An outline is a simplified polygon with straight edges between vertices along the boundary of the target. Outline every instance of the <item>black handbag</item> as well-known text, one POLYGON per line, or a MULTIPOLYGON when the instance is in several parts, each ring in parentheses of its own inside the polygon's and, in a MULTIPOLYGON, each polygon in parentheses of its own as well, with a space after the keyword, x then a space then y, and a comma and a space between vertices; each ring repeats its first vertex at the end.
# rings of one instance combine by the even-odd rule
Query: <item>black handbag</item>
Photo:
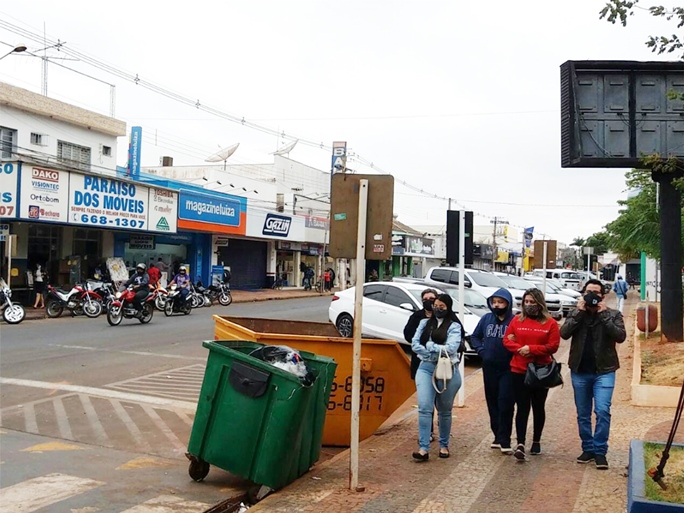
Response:
POLYGON ((527 387, 534 389, 545 389, 552 388, 563 385, 563 379, 561 373, 561 363, 558 363, 552 356, 552 361, 548 364, 537 364, 533 362, 528 364, 524 382, 527 387))

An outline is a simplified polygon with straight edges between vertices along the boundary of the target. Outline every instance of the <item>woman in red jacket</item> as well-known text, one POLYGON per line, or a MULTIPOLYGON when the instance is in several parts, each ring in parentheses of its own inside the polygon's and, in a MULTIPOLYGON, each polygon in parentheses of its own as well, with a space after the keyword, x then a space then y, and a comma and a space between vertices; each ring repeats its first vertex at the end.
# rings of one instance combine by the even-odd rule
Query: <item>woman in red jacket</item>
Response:
POLYGON ((511 360, 512 382, 513 392, 517 408, 515 423, 516 425, 517 445, 514 455, 519 461, 525 461, 526 430, 531 408, 533 413, 533 442, 530 449, 530 454, 537 455, 541 453, 541 437, 545 421, 545 403, 549 389, 531 389, 525 385, 524 381, 528 363, 547 364, 552 360, 551 355, 559 349, 560 335, 558 324, 549 314, 542 291, 533 287, 525 292, 522 299, 522 312, 510 322, 503 341, 506 348, 514 354, 511 360))

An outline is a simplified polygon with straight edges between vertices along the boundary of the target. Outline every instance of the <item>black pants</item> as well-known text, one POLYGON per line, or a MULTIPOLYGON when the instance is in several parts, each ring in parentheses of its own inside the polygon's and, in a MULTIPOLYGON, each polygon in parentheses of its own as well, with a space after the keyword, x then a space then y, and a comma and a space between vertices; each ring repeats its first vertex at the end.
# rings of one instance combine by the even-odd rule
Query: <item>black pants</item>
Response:
POLYGON ((545 403, 548 393, 548 389, 543 389, 537 390, 531 389, 524 384, 525 374, 511 373, 512 385, 517 410, 515 418, 517 441, 520 444, 525 444, 526 440, 526 432, 530 411, 532 408, 533 416, 533 441, 541 441, 542 434, 545 422, 545 403))
POLYGON ((502 367, 483 365, 482 369, 483 373, 485 394, 490 420, 490 426, 494 436, 494 442, 500 444, 505 447, 510 447, 513 419, 514 407, 515 401, 512 386, 512 373, 509 366, 502 367))
POLYGON ((143 288, 137 290, 135 296, 133 300, 133 304, 137 309, 141 309, 143 300, 149 295, 149 294, 148 290, 147 290, 143 288))

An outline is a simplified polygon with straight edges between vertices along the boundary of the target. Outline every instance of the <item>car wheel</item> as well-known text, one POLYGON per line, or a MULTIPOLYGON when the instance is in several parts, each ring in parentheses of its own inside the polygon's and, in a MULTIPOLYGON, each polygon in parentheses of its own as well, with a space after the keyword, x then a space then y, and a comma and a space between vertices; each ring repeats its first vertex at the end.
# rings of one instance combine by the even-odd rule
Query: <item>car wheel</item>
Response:
POLYGON ((351 338, 353 335, 353 318, 349 314, 343 313, 338 318, 336 322, 336 327, 341 336, 347 338, 351 338))

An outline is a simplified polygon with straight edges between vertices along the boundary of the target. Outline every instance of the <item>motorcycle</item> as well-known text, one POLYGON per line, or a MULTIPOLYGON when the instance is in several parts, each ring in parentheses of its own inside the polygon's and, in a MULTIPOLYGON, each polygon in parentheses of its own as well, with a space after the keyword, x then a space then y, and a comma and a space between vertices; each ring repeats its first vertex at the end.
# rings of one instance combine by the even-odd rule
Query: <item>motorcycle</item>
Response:
POLYGON ((217 295, 215 291, 211 286, 207 288, 204 287, 201 281, 198 281, 195 286, 196 291, 200 295, 203 300, 203 306, 213 306, 214 301, 217 299, 217 295))
POLYGON ((180 290, 176 284, 171 285, 171 286, 165 301, 164 312, 167 317, 171 316, 175 313, 182 313, 185 315, 191 314, 192 306, 191 302, 188 295, 185 301, 182 300, 180 294, 180 290))
POLYGON ((48 317, 53 318, 60 317, 65 308, 71 311, 73 316, 85 315, 90 318, 97 318, 103 311, 102 297, 97 293, 77 283, 69 292, 48 285, 48 298, 46 306, 46 313, 48 317))
POLYGON ((124 318, 135 318, 144 324, 149 323, 153 316, 155 301, 157 296, 155 292, 149 293, 143 300, 142 307, 139 309, 133 305, 136 293, 132 285, 125 290, 117 293, 115 299, 111 304, 107 312, 107 321, 112 326, 118 326, 124 318))
POLYGON ((155 306, 158 310, 163 311, 165 310, 165 306, 168 299, 169 292, 166 288, 162 287, 160 283, 158 282, 155 288, 156 294, 155 302, 155 306))
POLYGON ((103 309, 106 312, 111 304, 115 299, 115 291, 113 283, 88 280, 87 285, 88 290, 92 291, 100 296, 103 309))
POLYGON ((217 285, 213 285, 208 288, 214 291, 217 299, 219 303, 223 306, 229 306, 232 302, 232 297, 229 283, 225 282, 221 282, 217 285))
POLYGON ((0 280, 0 310, 2 310, 4 320, 9 324, 17 324, 23 321, 25 317, 25 309, 21 304, 11 302, 11 290, 3 280, 0 280))
POLYGON ((191 304, 193 308, 199 308, 204 307, 206 303, 203 294, 199 293, 197 289, 191 281, 189 285, 190 291, 188 295, 187 299, 191 304))

